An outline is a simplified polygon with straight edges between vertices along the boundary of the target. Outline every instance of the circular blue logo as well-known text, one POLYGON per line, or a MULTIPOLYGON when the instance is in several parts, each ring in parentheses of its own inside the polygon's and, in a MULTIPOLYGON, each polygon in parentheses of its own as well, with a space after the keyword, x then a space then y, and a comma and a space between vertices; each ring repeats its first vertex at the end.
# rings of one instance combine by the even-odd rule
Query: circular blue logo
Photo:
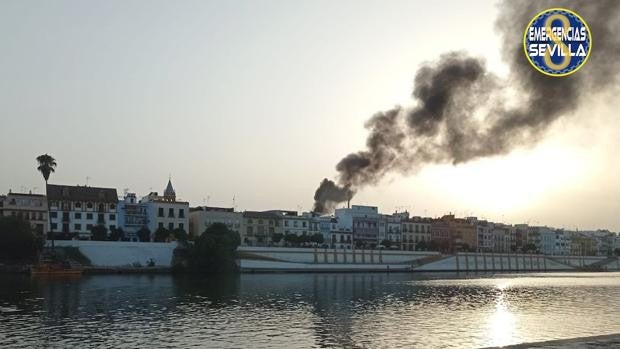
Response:
POLYGON ((532 66, 540 72, 546 75, 557 77, 569 75, 575 72, 583 66, 589 57, 592 45, 592 40, 590 30, 585 20, 576 13, 570 10, 561 8, 551 8, 538 13, 530 22, 525 30, 523 42, 525 55, 532 66))

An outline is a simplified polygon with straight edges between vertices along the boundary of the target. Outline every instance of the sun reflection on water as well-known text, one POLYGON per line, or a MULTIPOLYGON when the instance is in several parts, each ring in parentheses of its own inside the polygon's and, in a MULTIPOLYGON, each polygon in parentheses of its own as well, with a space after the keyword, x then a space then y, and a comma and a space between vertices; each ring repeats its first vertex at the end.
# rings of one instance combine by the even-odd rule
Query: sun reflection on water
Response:
POLYGON ((509 308, 510 304, 506 299, 506 290, 508 287, 508 283, 501 283, 497 285, 498 295, 495 301, 495 309, 489 316, 487 321, 488 325, 488 329, 487 334, 490 344, 494 346, 502 346, 515 343, 518 336, 516 325, 516 318, 509 308))

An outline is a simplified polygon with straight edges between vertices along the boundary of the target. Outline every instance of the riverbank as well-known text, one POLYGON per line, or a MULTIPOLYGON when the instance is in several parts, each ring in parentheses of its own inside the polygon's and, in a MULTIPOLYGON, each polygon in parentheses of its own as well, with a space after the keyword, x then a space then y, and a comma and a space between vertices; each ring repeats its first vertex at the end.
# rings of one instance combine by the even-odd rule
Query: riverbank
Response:
POLYGON ((547 341, 530 343, 525 343, 514 345, 499 347, 490 347, 485 349, 528 349, 532 348, 545 349, 591 349, 620 348, 620 334, 615 334, 611 335, 607 335, 587 337, 581 337, 569 339, 547 341))

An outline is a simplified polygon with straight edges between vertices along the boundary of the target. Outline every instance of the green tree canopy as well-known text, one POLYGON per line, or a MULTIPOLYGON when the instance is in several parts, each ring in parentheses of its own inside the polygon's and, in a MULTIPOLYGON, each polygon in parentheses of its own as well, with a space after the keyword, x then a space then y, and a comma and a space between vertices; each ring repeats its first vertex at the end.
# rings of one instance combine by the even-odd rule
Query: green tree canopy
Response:
POLYGON ((177 228, 173 230, 172 233, 175 239, 180 242, 187 242, 188 238, 188 235, 186 231, 180 228, 177 228))
POLYGON ((20 218, 11 216, 7 217, 0 216, 0 257, 10 260, 31 260, 36 257, 43 247, 44 241, 43 237, 34 232, 29 222, 20 218))
POLYGON ((167 229, 162 227, 160 228, 158 228, 155 232, 155 242, 165 242, 168 240, 170 233, 171 232, 167 229))
POLYGON ((320 233, 316 233, 310 236, 311 243, 312 242, 313 242, 317 244, 321 244, 324 242, 324 238, 322 234, 320 233))
POLYGON ((110 232, 109 240, 114 241, 119 241, 123 239, 124 237, 124 230, 123 232, 122 228, 113 228, 115 229, 111 229, 110 232))
POLYGON ((103 225, 96 225, 91 228, 91 240, 100 241, 106 241, 108 238, 107 232, 107 228, 103 225))
POLYGON ((228 273, 237 271, 236 256, 236 250, 240 243, 240 237, 238 233, 229 229, 224 223, 213 223, 196 240, 190 250, 190 266, 193 271, 201 273, 210 273, 217 274, 228 273))
POLYGON ((274 243, 278 243, 283 239, 284 235, 285 234, 280 233, 276 233, 272 235, 272 240, 274 243))
POLYGON ((42 174, 47 184, 47 182, 51 173, 55 172, 55 168, 57 165, 56 160, 51 156, 46 153, 37 157, 36 160, 38 164, 37 170, 42 174))
POLYGON ((151 233, 149 229, 146 227, 142 227, 137 233, 138 237, 141 242, 150 242, 150 237, 151 233))

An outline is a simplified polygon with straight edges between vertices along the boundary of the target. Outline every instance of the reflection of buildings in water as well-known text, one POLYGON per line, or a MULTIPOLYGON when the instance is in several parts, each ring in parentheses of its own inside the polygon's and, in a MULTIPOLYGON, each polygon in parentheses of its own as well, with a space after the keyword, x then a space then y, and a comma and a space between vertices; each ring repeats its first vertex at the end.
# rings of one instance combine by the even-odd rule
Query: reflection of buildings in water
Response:
POLYGON ((300 302, 305 302, 310 306, 304 308, 308 313, 304 315, 311 323, 317 346, 332 346, 353 347, 357 346, 352 337, 355 322, 365 318, 365 314, 375 311, 376 307, 389 292, 385 289, 393 282, 410 278, 403 274, 361 274, 349 273, 345 274, 247 274, 241 275, 240 289, 239 295, 242 302, 249 302, 269 309, 284 310, 297 307, 300 302), (275 298, 280 302, 272 302, 275 298))

